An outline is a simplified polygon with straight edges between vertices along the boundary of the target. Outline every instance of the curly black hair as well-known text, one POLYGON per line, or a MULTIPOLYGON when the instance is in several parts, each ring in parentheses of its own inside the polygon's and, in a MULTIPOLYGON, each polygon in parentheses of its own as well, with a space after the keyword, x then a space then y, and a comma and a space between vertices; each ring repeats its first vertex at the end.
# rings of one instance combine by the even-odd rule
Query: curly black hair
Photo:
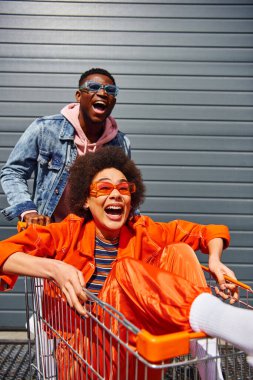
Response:
POLYGON ((100 74, 106 76, 111 79, 114 85, 116 84, 114 77, 106 70, 101 68, 92 68, 88 70, 81 74, 79 81, 79 88, 84 81, 89 75, 96 74, 100 74))
POLYGON ((95 152, 90 152, 83 156, 78 157, 75 161, 70 170, 69 185, 69 202, 70 212, 75 214, 88 220, 93 219, 89 209, 84 209, 84 205, 90 193, 90 186, 94 177, 101 171, 108 168, 115 168, 123 173, 129 182, 135 183, 137 191, 131 194, 131 208, 134 212, 144 200, 145 188, 140 170, 137 167, 133 160, 129 159, 120 147, 110 146, 105 146, 95 152))

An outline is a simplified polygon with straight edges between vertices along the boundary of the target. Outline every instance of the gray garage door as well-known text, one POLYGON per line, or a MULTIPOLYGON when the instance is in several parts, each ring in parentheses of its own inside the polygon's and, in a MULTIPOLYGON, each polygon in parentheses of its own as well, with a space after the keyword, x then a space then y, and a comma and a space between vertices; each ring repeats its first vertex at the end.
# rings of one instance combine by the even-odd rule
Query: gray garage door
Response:
MULTIPOLYGON (((117 104, 113 114, 118 120, 121 130, 127 133, 131 140, 133 149, 133 157, 142 170, 148 191, 142 212, 162 221, 183 218, 202 223, 218 223, 230 225, 232 237, 232 246, 224 255, 224 259, 236 272, 240 279, 252 284, 253 272, 253 202, 252 197, 253 165, 253 91, 253 19, 253 1, 227 0, 135 1, 52 1, 0 1, 0 63, 0 164, 4 163, 18 138, 33 119, 39 116, 57 113, 65 104, 73 101, 76 85, 81 72, 92 67, 104 67, 114 74, 121 89, 117 104)), ((24 316, 23 281, 21 277, 13 293, 0 294, 0 329, 24 328, 24 316)), ((0 237, 5 238, 16 232, 15 222, 8 222, 0 217, 0 237)), ((1 190, 0 197, 1 209, 7 205, 5 197, 1 190)))

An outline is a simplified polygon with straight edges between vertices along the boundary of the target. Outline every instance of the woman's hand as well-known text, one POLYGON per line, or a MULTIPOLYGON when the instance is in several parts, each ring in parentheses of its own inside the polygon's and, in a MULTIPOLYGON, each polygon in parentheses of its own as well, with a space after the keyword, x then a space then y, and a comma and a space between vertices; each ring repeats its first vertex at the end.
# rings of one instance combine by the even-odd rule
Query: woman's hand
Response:
POLYGON ((209 262, 209 269, 216 279, 219 286, 216 286, 215 289, 216 294, 220 296, 224 299, 230 299, 230 304, 234 304, 238 299, 239 298, 237 285, 226 280, 224 276, 228 276, 235 280, 236 280, 236 277, 233 271, 228 268, 227 266, 220 262, 209 262))
POLYGON ((20 252, 16 252, 8 257, 0 269, 0 274, 12 274, 51 279, 57 283, 64 294, 70 306, 75 308, 80 315, 88 316, 85 308, 82 304, 88 299, 83 289, 85 287, 85 283, 83 273, 71 265, 61 261, 53 259, 33 256, 20 252))
POLYGON ((66 297, 68 303, 71 307, 75 308, 78 313, 84 316, 87 316, 87 312, 85 307, 83 305, 84 302, 87 301, 87 296, 83 289, 85 287, 85 283, 83 273, 77 269, 73 266, 61 261, 55 260, 51 260, 52 263, 53 261, 51 278, 55 280, 66 297))
POLYGON ((209 268, 211 272, 217 281, 218 285, 215 289, 216 294, 220 296, 224 299, 230 299, 230 304, 237 302, 239 297, 238 292, 238 288, 236 284, 226 281, 225 276, 231 277, 232 279, 237 280, 234 272, 221 262, 220 257, 221 259, 223 248, 223 240, 219 238, 216 238, 211 240, 208 244, 209 252, 209 268))
POLYGON ((209 268, 211 272, 216 279, 219 285, 215 287, 215 293, 220 296, 224 299, 230 299, 229 303, 232 304, 238 301, 239 296, 238 293, 238 289, 237 285, 230 282, 226 281, 224 276, 232 277, 235 281, 236 279, 234 272, 225 265, 220 262, 216 262, 218 263, 209 263, 209 268))

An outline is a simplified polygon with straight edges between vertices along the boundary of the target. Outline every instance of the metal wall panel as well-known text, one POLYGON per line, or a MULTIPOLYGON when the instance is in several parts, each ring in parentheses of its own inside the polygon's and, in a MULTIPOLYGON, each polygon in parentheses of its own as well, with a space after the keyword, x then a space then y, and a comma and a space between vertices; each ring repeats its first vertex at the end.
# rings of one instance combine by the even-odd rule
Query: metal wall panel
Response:
MULTIPOLYGON (((237 274, 239 278, 252 284, 253 262, 253 189, 253 105, 253 0, 181 0, 177 2, 171 0, 107 1, 103 0, 91 1, 0 1, 0 2, 0 167, 4 164, 12 148, 23 131, 36 117, 57 113, 67 103, 74 102, 74 94, 80 74, 90 67, 104 67, 114 75, 120 87, 120 92, 114 113, 121 130, 127 133, 132 142, 133 156, 142 171, 147 188, 147 198, 141 210, 158 220, 166 221, 178 218, 191 220, 201 223, 227 224, 231 230, 232 239, 231 246, 224 254, 224 259, 237 274)), ((21 278, 15 290, 7 295, 0 294, 0 328, 24 328, 24 308, 22 304, 23 282, 21 278)), ((6 238, 16 231, 16 221, 8 222, 0 215, 0 238, 6 238)), ((0 208, 8 205, 5 196, 0 188, 0 208)), ((201 261, 206 261, 207 255, 198 254, 201 261)))

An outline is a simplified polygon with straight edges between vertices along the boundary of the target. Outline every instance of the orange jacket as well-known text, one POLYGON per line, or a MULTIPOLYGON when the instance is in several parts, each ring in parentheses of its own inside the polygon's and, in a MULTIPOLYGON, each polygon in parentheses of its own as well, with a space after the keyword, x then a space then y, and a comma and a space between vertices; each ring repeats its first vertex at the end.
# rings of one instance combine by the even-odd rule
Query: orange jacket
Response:
MULTIPOLYGON (((229 233, 227 227, 212 225, 206 226, 178 220, 167 223, 157 223, 148 217, 137 217, 122 228, 120 236, 117 260, 100 294, 101 299, 109 303, 126 316, 128 320, 140 328, 148 328, 152 333, 160 335, 166 332, 180 331, 189 329, 188 315, 191 302, 200 292, 208 292, 201 268, 195 268, 196 264, 192 255, 188 256, 180 244, 179 252, 173 248, 173 243, 186 243, 195 250, 201 249, 204 253, 208 252, 208 242, 215 237, 223 238, 225 248, 229 242, 229 233), (168 265, 173 262, 173 273, 166 270, 166 263, 163 258, 169 256, 168 265), (187 270, 192 267, 192 271, 187 270)), ((64 261, 75 266, 84 273, 85 281, 89 280, 94 271, 95 265, 94 257, 95 235, 95 225, 93 221, 85 223, 84 219, 70 214, 63 222, 51 224, 47 227, 33 225, 26 230, 0 243, 0 266, 13 253, 17 251, 25 252, 32 255, 49 257, 64 261)), ((126 366, 126 353, 123 346, 118 353, 118 345, 116 341, 111 342, 110 337, 106 335, 101 327, 88 323, 88 332, 83 327, 84 321, 80 322, 79 318, 72 309, 59 307, 59 298, 55 297, 54 291, 50 291, 45 283, 43 298, 43 314, 48 322, 52 324, 55 330, 62 335, 81 357, 87 358, 88 362, 101 374, 106 373, 106 379, 118 379, 116 369, 119 359, 121 372, 126 366), (59 316, 59 310, 64 310, 64 317, 59 319, 60 327, 55 315, 59 316), (86 335, 79 331, 81 325, 86 335), (69 310, 67 316, 65 310, 69 310)), ((59 380, 66 379, 66 367, 69 380, 75 380, 82 377, 87 380, 98 378, 86 371, 86 367, 80 365, 78 358, 69 353, 68 347, 62 340, 56 350, 58 373, 59 380)), ((109 327, 116 336, 124 336, 124 329, 118 334, 118 323, 112 323, 104 319, 102 314, 103 324, 109 327)), ((2 283, 1 288, 14 286, 16 276, 1 276, 2 283)), ((134 378, 135 369, 134 357, 130 356, 128 363, 129 378, 134 378)), ((144 379, 144 369, 140 362, 138 369, 138 380, 144 379)), ((154 380, 162 378, 159 370, 149 376, 154 380)), ((135 336, 130 334, 129 343, 135 349, 135 336)), ((51 338, 52 332, 46 330, 51 338)), ((120 378, 125 379, 124 374, 120 378)))
MULTIPOLYGON (((92 221, 85 223, 84 219, 72 214, 71 214, 60 223, 53 223, 46 226, 32 225, 27 229, 1 242, 0 243, 0 267, 10 255, 18 251, 24 252, 36 256, 53 258, 71 264, 83 272, 85 280, 87 283, 94 271, 95 267, 94 255, 95 237, 95 223, 92 221)), ((210 240, 217 237, 223 238, 224 242, 224 248, 228 247, 230 238, 228 228, 222 225, 202 225, 181 220, 176 220, 166 223, 155 222, 150 218, 146 216, 136 216, 134 220, 123 226, 120 235, 118 254, 117 258, 130 257, 152 264, 156 262, 156 258, 161 251, 168 245, 174 243, 183 242, 191 246, 195 251, 200 250, 204 253, 208 253, 208 249, 207 245, 210 240)), ((0 290, 12 289, 18 276, 11 275, 2 275, 0 278, 0 290)))

